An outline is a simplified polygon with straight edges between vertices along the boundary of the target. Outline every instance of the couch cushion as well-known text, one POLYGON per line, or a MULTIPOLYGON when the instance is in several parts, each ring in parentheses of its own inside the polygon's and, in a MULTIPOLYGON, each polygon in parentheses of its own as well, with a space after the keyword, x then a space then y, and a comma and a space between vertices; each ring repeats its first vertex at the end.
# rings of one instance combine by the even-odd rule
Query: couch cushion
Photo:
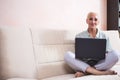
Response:
POLYGON ((62 80, 60 79, 65 80, 120 80, 120 68, 119 70, 120 66, 120 65, 116 65, 111 69, 117 71, 118 74, 116 75, 89 75, 81 77, 75 78, 74 79, 74 74, 68 74, 56 76, 48 78, 42 79, 43 80, 62 80))
POLYGON ((67 31, 63 30, 59 30, 45 29, 31 29, 32 33, 34 47, 36 59, 38 66, 38 78, 41 79, 47 77, 60 75, 73 72, 71 68, 67 66, 64 62, 64 54, 68 51, 73 51, 74 53, 74 37, 76 36, 69 36, 67 31), (66 69, 67 67, 67 71, 66 69))
POLYGON ((67 80, 74 79, 74 74, 67 74, 63 75, 55 76, 54 77, 42 79, 40 80, 67 80))
POLYGON ((75 79, 74 74, 65 74, 67 75, 63 75, 55 76, 50 78, 42 79, 40 80, 120 80, 120 76, 118 75, 99 75, 101 76, 95 75, 89 75, 81 77, 76 78, 75 79))
POLYGON ((47 63, 39 64, 38 73, 38 78, 41 79, 49 77, 61 75, 66 74, 73 73, 73 71, 70 67, 66 65, 67 64, 63 62, 65 61, 60 61, 58 62, 53 62, 47 63))
POLYGON ((4 27, 0 27, 0 76, 5 79, 5 78, 14 77, 20 77, 31 78, 35 77, 36 73, 35 75, 36 72, 34 58, 32 43, 31 37, 30 33, 31 34, 28 28, 26 27, 18 27, 2 26, 4 27))
POLYGON ((71 50, 73 50, 73 45, 63 45, 57 44, 59 45, 34 45, 35 49, 35 53, 37 62, 39 66, 38 67, 38 74, 39 76, 37 77, 42 78, 52 76, 63 74, 69 73, 72 72, 72 69, 70 69, 69 68, 64 62, 64 54, 69 50, 73 51, 71 50), (67 70, 66 68, 67 68, 69 69, 67 70))
POLYGON ((120 80, 120 77, 117 75, 103 75, 99 76, 95 75, 97 76, 89 75, 90 76, 85 76, 77 78, 71 79, 68 80, 120 80))
POLYGON ((10 78, 6 80, 38 80, 36 79, 31 79, 27 78, 29 79, 23 78, 10 78))
POLYGON ((64 54, 68 51, 74 51, 74 45, 68 44, 63 44, 65 45, 61 44, 57 44, 53 45, 34 45, 35 48, 36 58, 39 64, 46 63, 55 62, 59 61, 63 61, 64 59, 64 54))

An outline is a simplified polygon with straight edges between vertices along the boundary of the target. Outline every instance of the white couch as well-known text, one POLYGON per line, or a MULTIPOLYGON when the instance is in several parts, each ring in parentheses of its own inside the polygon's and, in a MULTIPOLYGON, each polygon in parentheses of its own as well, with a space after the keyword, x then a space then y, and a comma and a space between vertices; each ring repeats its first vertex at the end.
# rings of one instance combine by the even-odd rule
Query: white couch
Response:
MULTIPOLYGON (((0 80, 120 80, 120 62, 117 63, 112 69, 116 70, 118 73, 118 75, 106 75, 98 76, 92 75, 76 78, 74 78, 74 72, 64 61, 64 54, 68 51, 73 51, 74 53, 74 39, 76 34, 81 31, 75 30, 65 30, 45 29, 39 29, 24 27, 0 27, 0 80)), ((116 50, 120 51, 120 41, 118 33, 119 32, 114 30, 112 31, 105 31, 105 32, 110 38, 111 43, 114 49, 118 49, 116 50)))

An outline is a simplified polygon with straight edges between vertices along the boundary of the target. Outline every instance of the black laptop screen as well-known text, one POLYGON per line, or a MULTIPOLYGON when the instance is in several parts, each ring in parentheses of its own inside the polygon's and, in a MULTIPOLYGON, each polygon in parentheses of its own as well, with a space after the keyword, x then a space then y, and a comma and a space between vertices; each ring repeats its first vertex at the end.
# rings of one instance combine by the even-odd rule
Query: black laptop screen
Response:
POLYGON ((106 47, 106 39, 99 39, 85 38, 76 38, 75 41, 75 58, 83 60, 87 59, 91 60, 89 59, 98 60, 105 59, 106 47))

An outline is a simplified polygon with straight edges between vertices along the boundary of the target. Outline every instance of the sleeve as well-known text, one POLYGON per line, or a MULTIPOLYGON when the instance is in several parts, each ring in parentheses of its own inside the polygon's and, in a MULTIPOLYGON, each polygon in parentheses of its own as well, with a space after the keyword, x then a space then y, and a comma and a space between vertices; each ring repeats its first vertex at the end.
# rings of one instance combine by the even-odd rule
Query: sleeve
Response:
POLYGON ((77 38, 86 38, 87 36, 86 37, 87 33, 88 32, 84 31, 80 33, 75 36, 77 38))
POLYGON ((81 33, 80 33, 76 35, 75 38, 81 38, 81 33))
POLYGON ((106 37, 107 42, 106 45, 106 51, 109 52, 113 50, 111 45, 110 42, 109 37, 106 37))

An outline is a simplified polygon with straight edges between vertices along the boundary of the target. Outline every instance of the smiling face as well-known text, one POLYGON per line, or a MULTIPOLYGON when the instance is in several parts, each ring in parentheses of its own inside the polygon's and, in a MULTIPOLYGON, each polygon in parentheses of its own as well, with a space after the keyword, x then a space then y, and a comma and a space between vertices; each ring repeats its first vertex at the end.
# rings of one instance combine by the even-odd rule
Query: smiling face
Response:
POLYGON ((96 13, 91 12, 91 13, 88 14, 86 21, 88 25, 88 28, 96 28, 96 27, 99 23, 98 17, 96 13))

